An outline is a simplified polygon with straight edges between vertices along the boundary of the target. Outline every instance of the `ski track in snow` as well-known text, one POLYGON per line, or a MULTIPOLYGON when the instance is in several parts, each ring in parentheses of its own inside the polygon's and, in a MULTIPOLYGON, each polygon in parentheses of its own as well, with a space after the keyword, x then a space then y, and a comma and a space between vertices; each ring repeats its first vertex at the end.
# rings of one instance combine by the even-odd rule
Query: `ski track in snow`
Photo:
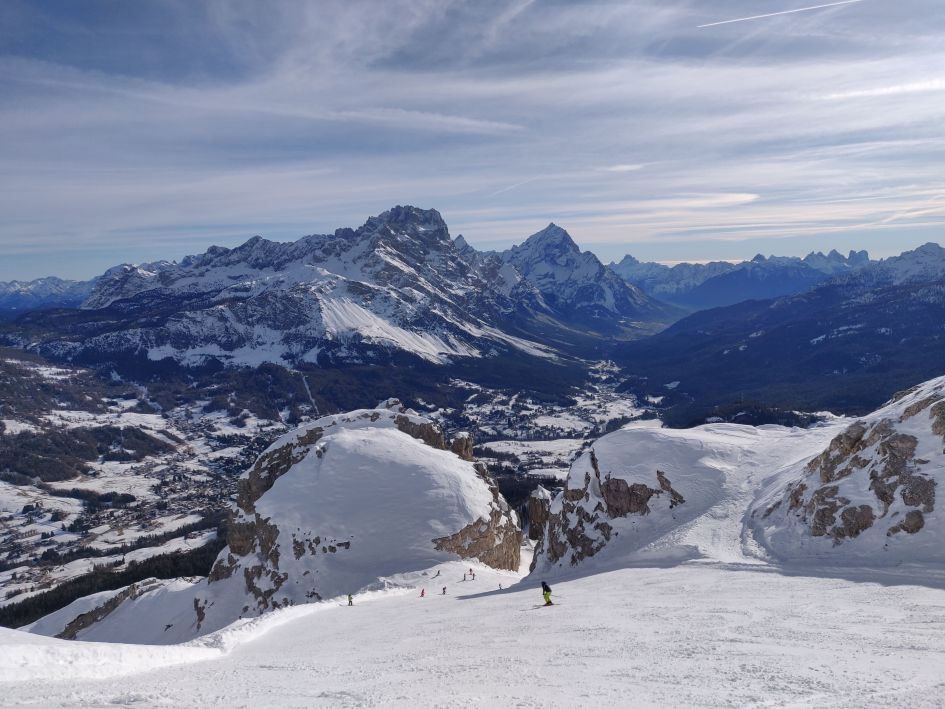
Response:
POLYGON ((340 607, 337 602, 297 608, 246 629, 228 652, 214 661, 181 660, 182 664, 109 681, 74 680, 67 666, 54 666, 43 679, 5 684, 3 704, 51 707, 151 706, 302 707, 469 707, 502 706, 537 707, 618 706, 862 707, 867 705, 937 707, 945 700, 945 681, 939 673, 945 659, 945 591, 915 586, 886 586, 835 579, 784 576, 763 569, 730 569, 697 564, 665 569, 623 569, 554 585, 556 607, 535 608, 541 597, 533 582, 497 593, 498 582, 508 583, 512 575, 477 566, 476 582, 459 582, 465 564, 453 562, 443 567, 449 593, 445 598, 431 581, 425 598, 410 592, 355 600, 355 608, 340 607))

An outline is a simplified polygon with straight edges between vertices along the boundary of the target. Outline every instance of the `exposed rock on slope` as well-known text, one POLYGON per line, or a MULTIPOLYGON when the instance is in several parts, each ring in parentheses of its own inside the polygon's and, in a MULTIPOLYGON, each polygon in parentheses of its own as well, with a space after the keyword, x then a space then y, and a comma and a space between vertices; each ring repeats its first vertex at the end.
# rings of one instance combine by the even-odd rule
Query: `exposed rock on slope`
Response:
POLYGON ((778 476, 753 508, 750 520, 756 538, 778 558, 790 560, 822 556, 840 560, 867 560, 880 564, 912 560, 945 561, 943 514, 936 506, 936 490, 945 477, 945 378, 938 378, 902 394, 880 410, 852 424, 833 439, 825 450, 802 467, 795 467, 778 476))
POLYGON ((526 505, 528 524, 528 538, 535 541, 541 540, 549 518, 552 497, 549 491, 540 485, 529 495, 526 505))
POLYGON ((598 553, 615 535, 614 520, 651 514, 649 503, 656 496, 660 510, 671 510, 686 500, 675 490, 663 472, 656 470, 653 476, 656 487, 651 487, 644 482, 634 482, 634 477, 618 475, 614 477, 612 471, 602 475, 596 452, 592 449, 580 458, 571 469, 565 490, 553 501, 548 514, 548 521, 533 563, 533 569, 537 565, 539 556, 543 556, 546 563, 555 564, 564 561, 573 566, 598 553))
MULTIPOLYGON (((107 612, 95 612, 93 624, 83 624, 75 638, 160 643, 177 642, 216 630, 242 617, 256 616, 273 609, 385 586, 400 574, 418 572, 450 559, 474 559, 500 569, 518 569, 521 539, 517 518, 483 469, 453 452, 437 425, 391 400, 381 408, 325 417, 284 436, 263 453, 252 468, 241 478, 235 515, 229 530, 228 545, 220 554, 207 581, 173 591, 133 592, 118 601, 103 598, 107 612), (137 619, 132 627, 120 624, 132 616, 137 619), (134 611, 148 606, 147 614, 134 611)), ((58 633, 72 621, 66 608, 55 620, 40 620, 41 632, 58 633)), ((88 603, 78 602, 82 613, 89 613, 88 603)))
POLYGON ((565 230, 553 223, 541 231, 531 236, 523 243, 499 255, 504 263, 513 267, 515 273, 536 289, 542 302, 553 312, 558 313, 567 320, 598 328, 613 327, 622 317, 633 321, 665 318, 671 309, 647 296, 635 286, 626 282, 603 265, 592 252, 581 250, 565 230), (603 323, 595 324, 600 319, 603 323))
MULTIPOLYGON (((645 549, 650 553, 654 544, 677 558, 714 553, 699 540, 690 541, 680 537, 664 544, 658 543, 724 500, 726 479, 732 469, 731 460, 743 456, 742 449, 760 439, 750 427, 721 424, 688 430, 662 429, 657 422, 638 422, 600 438, 572 464, 564 489, 547 504, 547 521, 541 529, 532 569, 543 574, 579 567, 591 569, 615 566, 636 558, 645 549)), ((535 516, 542 517, 542 512, 536 500, 535 516)))

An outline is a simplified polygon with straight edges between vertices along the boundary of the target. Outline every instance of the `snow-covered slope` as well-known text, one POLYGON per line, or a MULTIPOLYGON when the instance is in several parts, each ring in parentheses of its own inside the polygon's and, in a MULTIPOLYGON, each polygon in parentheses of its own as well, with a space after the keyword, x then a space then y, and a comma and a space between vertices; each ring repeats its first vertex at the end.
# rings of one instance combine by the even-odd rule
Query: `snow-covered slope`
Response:
MULTIPOLYGON (((6 703, 52 706, 149 705, 162 706, 508 706, 736 706, 940 707, 945 691, 940 669, 945 653, 940 609, 945 603, 945 578, 938 510, 925 511, 942 470, 945 378, 927 382, 859 422, 837 419, 811 430, 717 424, 677 431, 639 422, 606 436, 574 463, 565 490, 552 498, 540 490, 529 502, 550 512, 532 575, 431 553, 428 542, 410 546, 371 536, 374 546, 433 564, 384 579, 355 595, 353 608, 333 600, 281 608, 168 648, 58 641, 0 629, 0 680, 6 703), (842 495, 875 496, 896 481, 890 512, 923 511, 923 528, 893 533, 898 543, 929 554, 858 553, 856 543, 874 543, 907 516, 884 518, 857 536, 829 542, 802 563, 782 566, 769 527, 786 532, 783 547, 803 550, 811 529, 782 517, 784 503, 758 522, 777 500, 787 501, 801 478, 817 489, 842 484, 842 495), (551 581, 555 606, 542 608, 539 581, 551 581)), ((308 427, 284 438, 259 459, 266 464, 244 479, 241 523, 258 525, 250 540, 268 539, 256 516, 279 515, 280 535, 268 548, 293 557, 292 569, 322 573, 349 555, 370 537, 351 534, 351 548, 295 558, 293 535, 311 534, 310 503, 329 521, 343 517, 339 502, 279 492, 286 482, 337 491, 349 482, 364 494, 364 465, 340 466, 332 451, 343 450, 371 468, 399 465, 400 456, 384 443, 372 458, 347 442, 373 428, 409 447, 403 435, 445 445, 427 422, 391 406, 322 420, 318 439, 308 427)), ((155 614, 163 594, 188 599, 209 629, 215 609, 231 603, 239 585, 265 583, 270 567, 261 546, 238 562, 239 574, 214 597, 203 581, 145 582, 138 597, 74 637, 94 638, 94 629, 110 626, 113 641, 149 625, 169 639, 155 614)), ((455 457, 437 461, 435 474, 411 468, 434 488, 453 525, 493 505, 483 491, 465 488, 475 471, 450 473, 455 457), (457 490, 464 503, 443 505, 457 490)), ((406 480, 402 488, 384 487, 374 511, 387 516, 415 482, 406 480)), ((436 528, 407 501, 413 530, 428 536, 436 528)), ((344 519, 377 530, 379 522, 344 505, 344 519)), ((84 613, 101 608, 105 595, 83 600, 84 613)), ((46 633, 66 619, 46 618, 46 633)))
POLYGON ((618 263, 611 263, 608 268, 628 282, 637 286, 646 293, 658 298, 674 301, 710 278, 726 273, 736 268, 736 264, 724 261, 705 263, 682 263, 671 266, 653 262, 642 262, 628 254, 618 263))
POLYGON ((837 435, 823 452, 809 461, 802 461, 774 477, 753 507, 749 522, 757 540, 777 558, 786 561, 828 559, 835 563, 890 565, 903 562, 918 562, 945 565, 945 514, 936 502, 936 492, 945 482, 945 376, 923 384, 903 394, 883 408, 855 422, 837 435))
POLYGON ((477 357, 497 347, 544 356, 547 349, 497 328, 500 312, 513 306, 475 275, 457 254, 445 223, 437 211, 397 207, 367 221, 360 229, 338 229, 334 234, 309 236, 292 243, 276 243, 256 236, 235 249, 213 247, 203 254, 186 258, 179 262, 115 267, 105 274, 83 306, 87 311, 108 308, 130 319, 121 329, 76 340, 61 340, 46 347, 55 354, 70 357, 86 353, 146 353, 151 360, 170 358, 192 366, 213 359, 236 365, 306 362, 321 364, 383 360, 392 352, 405 352, 438 364, 452 357, 477 357))
POLYGON ((548 520, 534 558, 534 570, 537 575, 562 574, 575 567, 586 573, 622 565, 694 558, 728 562, 757 563, 753 550, 743 545, 742 518, 758 485, 785 463, 807 459, 816 454, 836 431, 836 426, 805 430, 771 426, 755 427, 732 424, 713 424, 690 429, 663 429, 658 422, 639 422, 602 437, 573 464, 564 489, 550 503, 548 520))
POLYGON ((811 429, 713 424, 687 429, 662 429, 652 422, 633 423, 596 441, 572 466, 565 487, 539 515, 533 508, 541 501, 530 500, 530 517, 547 519, 534 557, 537 574, 566 573, 577 567, 583 573, 624 565, 685 558, 741 563, 796 563, 881 569, 906 563, 945 570, 945 515, 936 503, 936 492, 945 480, 945 380, 944 376, 915 387, 876 412, 855 422, 839 418, 811 429))
POLYGON ((894 286, 935 281, 945 279, 945 248, 936 243, 930 242, 915 249, 904 252, 898 256, 887 258, 872 264, 868 268, 860 270, 839 279, 841 283, 862 287, 894 286))
POLYGON ((397 707, 644 707, 903 707, 929 709, 941 708, 945 687, 941 672, 945 648, 942 613, 945 591, 920 585, 861 583, 846 579, 772 573, 768 568, 690 563, 670 568, 624 569, 551 584, 556 605, 543 609, 536 581, 515 585, 516 575, 475 565, 476 581, 461 581, 469 565, 455 562, 441 567, 448 593, 431 592, 430 578, 418 578, 410 591, 357 596, 353 608, 327 602, 284 609, 181 646, 155 647, 60 641, 0 629, 0 687, 5 705, 56 707, 292 707, 300 709, 372 706, 397 707))
POLYGON ((238 619, 260 615, 271 610, 398 584, 398 576, 419 572, 452 559, 475 559, 494 568, 518 569, 521 537, 516 517, 485 473, 469 460, 469 438, 459 437, 450 449, 436 424, 391 401, 381 408, 323 417, 277 440, 240 480, 236 514, 229 527, 228 546, 222 551, 208 579, 154 582, 82 599, 32 625, 33 632, 82 639, 165 644, 185 640, 220 629, 238 619))

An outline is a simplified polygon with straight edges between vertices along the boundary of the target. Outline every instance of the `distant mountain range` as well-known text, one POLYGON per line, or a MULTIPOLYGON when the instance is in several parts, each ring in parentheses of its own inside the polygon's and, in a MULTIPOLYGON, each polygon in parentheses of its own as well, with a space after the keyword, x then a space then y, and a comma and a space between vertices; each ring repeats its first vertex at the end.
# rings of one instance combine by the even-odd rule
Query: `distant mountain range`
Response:
POLYGON ((366 404, 380 375, 416 388, 425 377, 425 391, 454 376, 495 386, 532 386, 562 398, 588 359, 613 358, 634 381, 634 390, 664 404, 667 420, 680 425, 702 420, 720 406, 720 417, 737 414, 725 408, 749 401, 791 409, 860 412, 879 405, 898 388, 942 374, 945 360, 945 249, 932 243, 896 257, 874 262, 865 251, 813 253, 803 258, 759 256, 745 263, 682 264, 672 267, 627 258, 609 267, 578 247, 565 230, 554 223, 506 251, 477 251, 460 236, 454 239, 438 211, 398 205, 359 226, 279 244, 256 236, 236 248, 213 247, 179 261, 117 266, 90 282, 78 283, 52 279, 0 286, 0 292, 36 306, 0 328, 0 344, 29 349, 50 358, 137 376, 173 368, 253 367, 266 363, 293 369, 334 370, 324 383, 326 395, 348 406, 366 404), (699 311, 680 320, 686 309, 699 311))
POLYGON ((750 261, 735 264, 730 262, 684 263, 673 266, 649 262, 641 262, 629 255, 620 262, 608 265, 611 270, 652 297, 692 310, 699 310, 730 305, 747 300, 761 300, 804 292, 833 277, 862 270, 872 263, 866 251, 852 251, 846 257, 834 250, 826 255, 816 252, 804 257, 765 257, 759 254, 750 261))
POLYGON ((701 421, 711 406, 729 406, 735 413, 744 402, 762 401, 770 405, 813 411, 823 409, 861 413, 881 404, 895 391, 941 374, 945 368, 945 249, 933 243, 837 276, 808 292, 765 301, 752 301, 695 313, 647 340, 619 345, 614 359, 627 371, 639 375, 639 391, 662 398, 676 410, 668 414, 673 422, 682 425, 701 421))
POLYGON ((47 277, 28 281, 20 281, 0 282, 0 318, 21 312, 42 308, 65 307, 77 307, 83 303, 93 290, 96 280, 84 281, 65 280, 55 277, 47 277))
POLYGON ((23 318, 6 331, 8 344, 28 344, 48 356, 93 363, 111 359, 170 360, 187 367, 213 362, 253 366, 268 361, 291 366, 384 363, 405 355, 434 364, 514 352, 521 356, 549 359, 564 353, 588 354, 604 340, 632 338, 655 332, 680 315, 676 309, 659 302, 607 270, 593 254, 581 251, 564 229, 552 225, 505 252, 478 253, 459 237, 454 241, 438 211, 396 206, 355 229, 337 229, 333 234, 308 236, 287 244, 254 237, 235 249, 216 247, 179 261, 117 266, 96 279, 80 310, 39 312, 23 318))

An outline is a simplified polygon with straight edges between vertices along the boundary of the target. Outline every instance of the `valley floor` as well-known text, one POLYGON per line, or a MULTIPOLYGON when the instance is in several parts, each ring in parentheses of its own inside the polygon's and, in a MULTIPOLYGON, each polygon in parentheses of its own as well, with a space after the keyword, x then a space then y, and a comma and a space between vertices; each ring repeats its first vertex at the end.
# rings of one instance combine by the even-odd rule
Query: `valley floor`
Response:
POLYGON ((668 568, 625 568, 554 584, 556 606, 543 609, 539 591, 531 581, 507 588, 517 577, 477 567, 477 581, 461 582, 463 564, 444 564, 441 577, 426 584, 425 599, 416 591, 397 591, 356 598, 352 609, 331 602, 274 613, 245 629, 239 642, 186 648, 68 643, 7 631, 0 635, 0 670, 24 679, 2 683, 2 704, 53 707, 153 706, 158 707, 329 707, 362 706, 442 707, 719 706, 942 707, 945 697, 945 591, 933 587, 784 574, 766 566, 696 562, 668 568), (80 679, 145 669, 151 656, 155 664, 179 661, 177 665, 111 679, 80 679), (35 642, 33 657, 47 666, 15 667, 35 642))

